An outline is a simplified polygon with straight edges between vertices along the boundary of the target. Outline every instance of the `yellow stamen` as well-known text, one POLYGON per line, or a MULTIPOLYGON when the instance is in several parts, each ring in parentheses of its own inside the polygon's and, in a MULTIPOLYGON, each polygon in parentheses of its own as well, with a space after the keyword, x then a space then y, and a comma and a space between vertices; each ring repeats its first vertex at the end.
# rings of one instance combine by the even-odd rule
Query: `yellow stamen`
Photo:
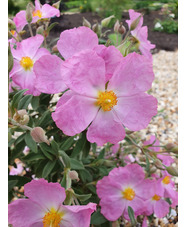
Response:
POLYGON ((42 12, 39 10, 34 10, 36 11, 33 11, 32 15, 34 16, 32 17, 38 16, 40 19, 42 16, 42 12))
POLYGON ((22 57, 21 62, 20 60, 20 64, 27 72, 27 70, 31 70, 31 68, 32 68, 34 64, 33 60, 29 57, 25 56, 27 57, 22 57))
POLYGON ((15 30, 10 30, 11 34, 14 35, 15 35, 16 30, 15 32, 15 30))
POLYGON ((97 97, 96 105, 100 106, 103 110, 104 111, 110 111, 117 103, 117 98, 116 94, 112 91, 107 91, 101 92, 101 90, 98 94, 98 99, 97 97))
POLYGON ((161 197, 155 194, 152 198, 152 200, 159 201, 161 197))
POLYGON ((170 176, 165 176, 165 178, 161 181, 165 184, 169 184, 170 182, 170 176))
POLYGON ((60 227, 60 223, 64 214, 61 212, 54 211, 56 210, 52 208, 50 211, 51 212, 46 213, 44 217, 43 218, 43 227, 60 227))
POLYGON ((126 188, 123 192, 122 190, 122 194, 124 199, 132 201, 133 200, 135 196, 135 191, 131 188, 130 187, 126 188))

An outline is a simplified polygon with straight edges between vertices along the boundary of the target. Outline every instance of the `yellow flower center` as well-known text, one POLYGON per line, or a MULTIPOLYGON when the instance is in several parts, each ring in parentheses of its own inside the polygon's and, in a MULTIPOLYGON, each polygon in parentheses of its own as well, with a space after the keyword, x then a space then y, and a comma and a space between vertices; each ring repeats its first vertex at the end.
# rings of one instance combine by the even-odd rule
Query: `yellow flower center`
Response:
POLYGON ((155 194, 152 198, 152 200, 159 201, 161 197, 155 194))
POLYGON ((14 35, 15 35, 16 30, 15 32, 15 30, 10 30, 11 34, 14 35))
POLYGON ((38 16, 40 19, 42 16, 42 12, 39 10, 34 10, 36 11, 33 11, 32 15, 34 16, 32 17, 38 16))
POLYGON ((104 111, 110 111, 117 103, 117 98, 116 94, 112 91, 107 91, 101 92, 101 90, 98 94, 98 99, 97 97, 96 105, 100 106, 103 110, 104 111))
POLYGON ((61 221, 64 214, 61 212, 54 211, 56 210, 52 208, 50 211, 51 212, 46 213, 44 217, 43 218, 43 227, 60 227, 60 225, 59 225, 61 221))
POLYGON ((170 176, 165 176, 165 178, 161 181, 165 184, 169 184, 170 182, 170 176))
POLYGON ((32 68, 34 64, 33 60, 29 57, 25 56, 27 57, 22 57, 21 62, 20 60, 20 64, 27 72, 27 70, 31 70, 31 68, 32 68))
POLYGON ((122 190, 122 194, 124 199, 132 201, 133 200, 135 196, 135 191, 131 188, 130 187, 126 188, 123 192, 122 190))

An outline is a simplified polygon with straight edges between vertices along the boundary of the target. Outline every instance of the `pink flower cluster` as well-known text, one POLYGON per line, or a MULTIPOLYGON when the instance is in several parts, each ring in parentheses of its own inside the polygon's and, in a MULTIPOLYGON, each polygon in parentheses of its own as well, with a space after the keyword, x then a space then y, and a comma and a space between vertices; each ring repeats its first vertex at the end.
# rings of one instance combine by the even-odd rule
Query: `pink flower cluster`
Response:
POLYGON ((91 214, 96 210, 96 204, 92 203, 85 205, 77 205, 71 206, 62 204, 66 198, 65 189, 61 187, 59 183, 49 183, 43 179, 33 180, 29 183, 25 184, 24 189, 24 194, 29 198, 15 200, 9 204, 9 224, 11 224, 15 227, 46 227, 50 226, 55 227, 89 227, 90 223, 90 218, 91 214))
POLYGON ((142 215, 146 215, 148 216, 154 213, 158 218, 161 218, 168 214, 170 205, 165 199, 170 198, 172 202, 171 207, 175 207, 178 202, 178 197, 177 192, 174 187, 174 183, 171 179, 171 176, 166 172, 164 172, 162 177, 157 179, 145 179, 145 174, 142 167, 137 164, 129 164, 124 167, 115 168, 111 171, 108 176, 103 177, 103 179, 99 180, 97 184, 97 193, 100 199, 101 212, 108 220, 112 221, 116 221, 122 215, 129 220, 128 211, 128 205, 134 210, 135 216, 142 215))

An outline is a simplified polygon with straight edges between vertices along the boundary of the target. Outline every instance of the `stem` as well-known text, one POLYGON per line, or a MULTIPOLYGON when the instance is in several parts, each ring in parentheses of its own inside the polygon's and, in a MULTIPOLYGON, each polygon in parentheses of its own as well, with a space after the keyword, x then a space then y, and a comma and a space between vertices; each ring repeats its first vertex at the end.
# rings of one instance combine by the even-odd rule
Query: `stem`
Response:
POLYGON ((31 36, 33 36, 33 32, 31 26, 30 22, 29 24, 28 22, 28 26, 31 36))
POLYGON ((10 123, 14 125, 15 126, 17 126, 23 129, 31 131, 32 129, 32 128, 25 125, 21 125, 21 124, 17 122, 12 119, 9 119, 10 123))
POLYGON ((121 44, 125 42, 130 33, 130 29, 125 36, 124 39, 121 43, 121 44))

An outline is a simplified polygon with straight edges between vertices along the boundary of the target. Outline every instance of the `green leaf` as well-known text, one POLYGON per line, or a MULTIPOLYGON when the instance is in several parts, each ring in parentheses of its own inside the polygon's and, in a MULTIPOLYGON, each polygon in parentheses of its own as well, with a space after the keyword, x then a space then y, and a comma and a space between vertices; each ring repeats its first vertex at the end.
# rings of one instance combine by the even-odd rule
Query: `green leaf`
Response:
POLYGON ((59 150, 59 146, 58 143, 56 143, 53 139, 50 144, 51 144, 52 149, 56 155, 57 156, 59 155, 59 151, 58 153, 59 150))
POLYGON ((53 155, 58 156, 58 149, 56 153, 56 146, 54 150, 52 147, 53 146, 50 146, 45 143, 40 143, 40 146, 42 150, 44 150, 53 155))
POLYGON ((63 167, 67 168, 71 168, 71 165, 70 158, 64 151, 60 150, 59 151, 59 155, 61 156, 62 160, 62 162, 63 160, 62 165, 64 161, 64 165, 66 165, 63 167))
POLYGON ((85 143, 84 147, 83 148, 83 157, 85 158, 89 155, 91 144, 90 142, 86 140, 85 143))
POLYGON ((91 217, 91 224, 95 225, 99 225, 104 223, 108 220, 106 219, 105 218, 100 212, 100 210, 97 210, 96 213, 95 211, 91 217))
POLYGON ((78 154, 79 156, 79 154, 83 149, 85 145, 86 141, 86 134, 85 136, 82 132, 82 137, 78 140, 75 146, 71 155, 72 158, 76 157, 78 154))
POLYGON ((43 160, 47 158, 41 153, 36 153, 38 154, 34 153, 31 153, 27 154, 25 157, 21 158, 25 161, 34 161, 43 160))
POLYGON ((48 147, 47 149, 44 143, 42 143, 39 145, 42 152, 48 159, 52 161, 54 159, 54 155, 53 157, 49 152, 48 147))
POLYGON ((23 186, 27 183, 31 181, 33 179, 27 178, 29 177, 19 176, 10 176, 9 174, 8 179, 10 181, 17 180, 16 186, 19 187, 23 186))
POLYGON ((25 139, 24 137, 26 145, 34 152, 37 153, 38 151, 36 142, 33 140, 31 134, 30 136, 30 132, 28 132, 27 134, 26 132, 25 139))
POLYGON ((80 194, 75 194, 76 198, 77 198, 81 201, 85 201, 89 199, 92 195, 93 194, 86 194, 78 195, 80 194))
POLYGON ((8 192, 10 192, 14 186, 16 186, 18 182, 18 180, 9 180, 8 183, 8 192))
POLYGON ((84 169, 79 171, 80 177, 83 182, 91 182, 93 180, 92 176, 87 169, 84 169))
POLYGON ((21 99, 18 104, 18 110, 23 109, 27 109, 27 108, 31 101, 33 96, 31 95, 26 95, 22 98, 21 99))
POLYGON ((91 144, 93 153, 96 153, 97 145, 96 143, 93 143, 91 144))
POLYGON ((105 154, 105 148, 103 148, 98 156, 98 159, 103 159, 105 154))
POLYGON ((38 122, 38 126, 41 126, 39 127, 44 128, 51 124, 53 121, 51 117, 51 113, 48 109, 48 111, 44 112, 38 122))
POLYGON ((42 177, 44 178, 48 177, 48 176, 51 172, 55 165, 57 160, 53 161, 48 161, 48 162, 44 168, 42 173, 42 177))
POLYGON ((136 219, 135 218, 133 209, 129 206, 128 207, 128 214, 131 221, 132 226, 135 226, 136 224, 136 219))
POLYGON ((75 142, 74 137, 70 137, 66 140, 64 141, 66 142, 62 143, 62 145, 60 147, 61 150, 65 151, 69 149, 75 142))
POLYGON ((83 164, 81 164, 83 163, 75 159, 71 158, 70 157, 70 161, 71 169, 78 170, 83 170, 84 168, 83 164))
POLYGON ((37 96, 33 96, 31 102, 32 107, 34 110, 38 110, 37 109, 39 106, 39 97, 37 96))
POLYGON ((146 159, 146 168, 145 168, 147 173, 150 175, 150 163, 147 155, 145 153, 146 159))
POLYGON ((49 27, 48 25, 47 31, 48 35, 49 33, 53 27, 57 25, 58 24, 60 23, 56 22, 53 22, 55 23, 51 23, 49 27))
POLYGON ((13 113, 15 108, 16 110, 18 105, 18 104, 23 95, 28 89, 23 89, 25 90, 21 90, 16 93, 13 97, 12 104, 11 105, 13 113))

